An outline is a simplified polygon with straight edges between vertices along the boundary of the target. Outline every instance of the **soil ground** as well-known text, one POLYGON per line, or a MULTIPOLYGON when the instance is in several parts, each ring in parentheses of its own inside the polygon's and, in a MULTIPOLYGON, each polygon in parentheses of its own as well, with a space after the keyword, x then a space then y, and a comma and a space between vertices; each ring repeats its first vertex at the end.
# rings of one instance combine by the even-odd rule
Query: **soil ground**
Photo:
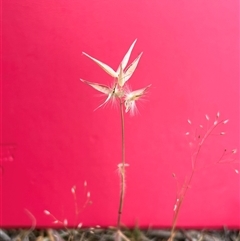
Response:
MULTIPOLYGON (((112 228, 113 229, 89 228, 91 229, 64 229, 66 230, 58 229, 38 229, 34 230, 20 229, 0 229, 0 241, 66 241, 64 240, 73 241, 98 241, 96 240, 105 241, 162 241, 167 241, 170 235, 170 230, 141 230, 136 228, 134 229, 123 229, 120 236, 117 237, 116 233, 117 233, 116 229, 112 228)), ((175 236, 175 241, 240 241, 240 230, 231 230, 227 229, 217 230, 185 230, 177 230, 175 236)))

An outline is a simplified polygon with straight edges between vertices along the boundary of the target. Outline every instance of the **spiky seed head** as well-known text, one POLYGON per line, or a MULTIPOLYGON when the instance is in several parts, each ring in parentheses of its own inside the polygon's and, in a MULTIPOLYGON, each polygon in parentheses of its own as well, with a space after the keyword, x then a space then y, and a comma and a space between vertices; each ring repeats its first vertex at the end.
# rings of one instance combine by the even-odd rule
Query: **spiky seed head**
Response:
POLYGON ((228 119, 224 121, 223 120, 223 124, 227 124, 229 121, 229 119, 228 119))
POLYGON ((82 223, 80 223, 77 225, 77 229, 78 227, 79 229, 82 227, 82 223))
POLYGON ((44 214, 47 215, 51 215, 51 214, 48 210, 44 210, 44 214))

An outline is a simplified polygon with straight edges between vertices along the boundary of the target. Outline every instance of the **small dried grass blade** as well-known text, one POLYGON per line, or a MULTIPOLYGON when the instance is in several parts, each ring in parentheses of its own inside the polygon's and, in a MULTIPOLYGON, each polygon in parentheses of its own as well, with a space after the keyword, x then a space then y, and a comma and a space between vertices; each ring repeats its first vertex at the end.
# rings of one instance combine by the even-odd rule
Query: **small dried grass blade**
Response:
POLYGON ((132 44, 129 49, 127 53, 125 55, 121 63, 118 68, 117 73, 119 73, 120 69, 121 64, 122 65, 122 69, 125 69, 129 60, 132 50, 137 40, 137 38, 132 44))
POLYGON ((124 77, 124 82, 125 82, 131 77, 134 72, 136 68, 143 53, 142 51, 135 60, 130 64, 125 72, 124 77))
POLYGON ((112 92, 111 88, 108 87, 108 86, 96 83, 91 82, 81 79, 80 79, 82 82, 87 84, 93 88, 99 91, 100 92, 105 94, 108 95, 112 92))
POLYGON ((117 78, 118 74, 110 67, 106 64, 92 57, 84 52, 82 52, 83 54, 91 59, 96 63, 106 72, 111 76, 115 78, 117 78))

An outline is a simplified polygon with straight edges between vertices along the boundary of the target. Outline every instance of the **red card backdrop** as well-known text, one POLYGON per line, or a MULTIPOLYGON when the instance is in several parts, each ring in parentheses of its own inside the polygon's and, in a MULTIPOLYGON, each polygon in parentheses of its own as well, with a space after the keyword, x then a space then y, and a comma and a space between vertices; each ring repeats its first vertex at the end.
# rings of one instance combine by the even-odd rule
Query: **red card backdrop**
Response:
POLYGON ((81 82, 80 78, 108 85, 113 80, 90 59, 82 55, 83 51, 116 69, 133 41, 138 38, 131 56, 130 62, 143 50, 143 55, 135 72, 129 81, 133 90, 153 84, 146 97, 138 103, 139 114, 133 117, 126 115, 126 162, 130 165, 127 169, 127 183, 122 224, 132 226, 137 223, 141 226, 170 227, 172 221, 174 204, 179 189, 191 172, 193 154, 198 142, 213 124, 219 111, 219 120, 230 120, 227 124, 219 125, 206 140, 197 161, 197 168, 179 214, 178 225, 188 227, 240 227, 240 179, 237 173, 239 169, 239 156, 235 149, 239 148, 239 1, 191 0, 107 1, 64 1, 5 0, 2 4, 3 51, 2 56, 3 77, 2 92, 2 105, 1 210, 1 225, 5 227, 19 227, 32 225, 34 215, 38 226, 55 226, 53 216, 45 214, 47 210, 60 221, 67 219, 70 226, 82 222, 84 226, 101 225, 116 225, 119 196, 119 178, 116 167, 121 161, 121 133, 119 109, 108 105, 98 110, 93 111, 104 99, 98 92, 81 82), (92 205, 85 205, 89 194, 92 205), (80 214, 76 217, 75 204, 77 204, 80 214), (70 190, 75 185, 75 197, 70 190))

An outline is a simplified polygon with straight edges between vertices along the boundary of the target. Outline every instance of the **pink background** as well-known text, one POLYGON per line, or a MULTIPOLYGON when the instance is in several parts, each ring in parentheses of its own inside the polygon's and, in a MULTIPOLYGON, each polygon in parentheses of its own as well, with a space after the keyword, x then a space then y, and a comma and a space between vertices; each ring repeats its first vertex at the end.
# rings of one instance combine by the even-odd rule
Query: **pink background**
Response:
MULTIPOLYGON (((226 147, 227 152, 239 147, 239 1, 216 0, 180 0, 176 1, 160 0, 85 1, 69 0, 36 1, 30 0, 5 0, 2 4, 2 78, 2 122, 1 193, 1 216, 0 225, 6 227, 29 226, 33 222, 24 209, 29 210, 36 218, 38 226, 55 226, 51 217, 44 214, 42 210, 48 210, 60 220, 67 219, 70 226, 81 222, 86 226, 99 225, 103 226, 116 225, 119 196, 119 178, 116 167, 121 161, 121 140, 120 117, 118 109, 109 105, 94 112, 92 111, 104 100, 98 92, 80 82, 80 78, 104 84, 110 84, 112 79, 94 63, 82 54, 83 51, 108 64, 115 70, 134 39, 138 38, 132 54, 131 61, 142 51, 144 52, 137 69, 129 82, 133 90, 152 84, 151 88, 144 101, 138 103, 139 114, 133 117, 126 115, 126 162, 130 165, 127 169, 127 186, 122 223, 131 226, 137 223, 143 227, 170 227, 177 190, 172 173, 176 174, 180 186, 191 172, 191 154, 194 149, 194 131, 201 124, 206 128, 212 124, 218 111, 221 119, 230 119, 229 123, 220 127, 209 137, 202 150, 198 163, 198 169, 184 201, 177 225, 187 227, 240 227, 240 176, 234 171, 239 169, 239 163, 216 164, 226 147), (92 205, 85 208, 77 219, 74 210, 74 200, 71 190, 73 184, 77 187, 76 191, 79 209, 83 207, 86 200, 86 193, 90 190, 92 205), (205 114, 209 115, 211 121, 206 121, 205 114), (222 131, 227 133, 223 136, 218 135, 222 131), (83 184, 86 179, 88 185, 84 188, 83 184), (190 132, 189 137, 184 134, 190 132)), ((234 157, 239 160, 238 152, 234 157)))

